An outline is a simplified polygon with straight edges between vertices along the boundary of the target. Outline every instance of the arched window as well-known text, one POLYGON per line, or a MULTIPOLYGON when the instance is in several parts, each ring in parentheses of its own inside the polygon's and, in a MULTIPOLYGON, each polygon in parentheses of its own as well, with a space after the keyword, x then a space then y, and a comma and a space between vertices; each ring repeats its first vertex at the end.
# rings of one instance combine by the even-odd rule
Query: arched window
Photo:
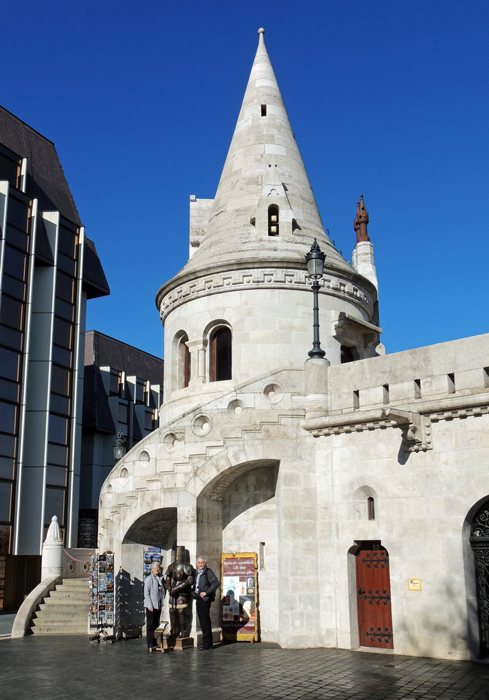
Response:
POLYGON ((279 208, 276 204, 271 204, 268 209, 268 236, 279 236, 279 208))
POLYGON ((368 497, 367 501, 368 507, 368 520, 375 520, 375 502, 373 497, 368 497))
POLYGON ((187 334, 182 334, 178 340, 176 356, 177 372, 177 388, 179 389, 188 387, 191 375, 191 354, 187 345, 188 339, 187 334))
POLYGON ((210 343, 211 351, 210 381, 220 381, 232 379, 232 334, 229 328, 220 326, 212 334, 210 343))

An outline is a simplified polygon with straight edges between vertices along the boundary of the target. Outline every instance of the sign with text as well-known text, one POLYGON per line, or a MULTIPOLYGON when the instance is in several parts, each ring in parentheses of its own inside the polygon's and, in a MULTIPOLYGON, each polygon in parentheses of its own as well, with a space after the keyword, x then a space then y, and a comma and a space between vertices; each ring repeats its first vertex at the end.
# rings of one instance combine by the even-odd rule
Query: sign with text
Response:
POLYGON ((222 628, 223 638, 228 641, 258 641, 259 632, 258 623, 257 570, 257 553, 222 554, 222 628))

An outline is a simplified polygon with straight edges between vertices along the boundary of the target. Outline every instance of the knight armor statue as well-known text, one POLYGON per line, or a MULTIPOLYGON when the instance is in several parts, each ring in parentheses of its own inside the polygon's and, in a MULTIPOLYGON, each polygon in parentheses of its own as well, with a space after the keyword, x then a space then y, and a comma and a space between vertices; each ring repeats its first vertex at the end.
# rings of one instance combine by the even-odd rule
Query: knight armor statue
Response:
POLYGON ((176 551, 175 560, 171 563, 167 569, 165 579, 165 586, 169 593, 169 606, 171 626, 171 634, 180 638, 187 638, 187 623, 189 611, 191 607, 192 597, 191 591, 195 578, 195 573, 193 567, 185 561, 185 554, 186 550, 184 546, 177 546, 176 551))

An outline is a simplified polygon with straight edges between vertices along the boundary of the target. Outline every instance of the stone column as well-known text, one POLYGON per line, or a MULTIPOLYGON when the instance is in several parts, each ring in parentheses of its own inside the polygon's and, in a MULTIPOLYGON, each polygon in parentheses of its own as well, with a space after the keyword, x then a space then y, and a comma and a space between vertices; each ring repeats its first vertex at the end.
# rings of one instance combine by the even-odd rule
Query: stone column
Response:
POLYGON ((326 358, 309 358, 305 363, 305 394, 306 418, 312 418, 318 415, 324 415, 328 410, 328 370, 330 363, 326 358))

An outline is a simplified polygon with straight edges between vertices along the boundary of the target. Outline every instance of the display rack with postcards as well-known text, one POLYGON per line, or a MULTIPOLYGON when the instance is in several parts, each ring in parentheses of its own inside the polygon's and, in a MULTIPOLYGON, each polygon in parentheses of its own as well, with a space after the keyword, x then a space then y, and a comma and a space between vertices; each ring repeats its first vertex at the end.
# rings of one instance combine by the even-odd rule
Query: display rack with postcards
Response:
POLYGON ((114 554, 111 552, 106 552, 102 554, 94 554, 90 556, 89 583, 90 598, 89 599, 89 624, 91 629, 100 632, 110 632, 109 628, 113 628, 115 623, 114 584, 114 554))
POLYGON ((161 566, 163 557, 162 553, 161 548, 156 547, 152 546, 143 546, 143 582, 151 572, 153 563, 157 563, 161 566))

